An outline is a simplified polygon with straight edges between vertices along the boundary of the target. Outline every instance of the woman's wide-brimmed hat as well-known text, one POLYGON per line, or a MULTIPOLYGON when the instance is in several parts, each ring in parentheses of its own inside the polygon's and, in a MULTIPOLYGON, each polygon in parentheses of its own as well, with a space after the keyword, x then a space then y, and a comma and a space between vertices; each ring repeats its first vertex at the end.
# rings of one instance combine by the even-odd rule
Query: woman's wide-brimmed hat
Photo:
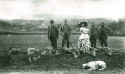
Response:
POLYGON ((88 22, 79 22, 81 23, 77 26, 81 27, 84 27, 87 23, 88 22))

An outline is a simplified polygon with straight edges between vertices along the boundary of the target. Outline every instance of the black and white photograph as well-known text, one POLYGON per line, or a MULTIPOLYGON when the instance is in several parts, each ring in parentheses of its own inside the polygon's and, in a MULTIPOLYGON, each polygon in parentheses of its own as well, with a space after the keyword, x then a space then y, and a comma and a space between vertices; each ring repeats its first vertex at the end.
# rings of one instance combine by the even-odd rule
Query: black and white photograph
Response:
POLYGON ((0 74, 124 74, 125 72, 125 0, 0 0, 0 74))

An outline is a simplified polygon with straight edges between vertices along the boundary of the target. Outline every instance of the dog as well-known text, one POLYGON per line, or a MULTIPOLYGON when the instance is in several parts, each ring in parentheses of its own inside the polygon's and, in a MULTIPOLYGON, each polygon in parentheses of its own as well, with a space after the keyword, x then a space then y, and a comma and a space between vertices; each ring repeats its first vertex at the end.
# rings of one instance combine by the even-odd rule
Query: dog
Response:
POLYGON ((87 71, 94 70, 98 70, 96 69, 102 70, 106 69, 106 63, 103 61, 99 61, 101 60, 97 61, 93 61, 83 64, 82 63, 82 68, 87 69, 87 71))

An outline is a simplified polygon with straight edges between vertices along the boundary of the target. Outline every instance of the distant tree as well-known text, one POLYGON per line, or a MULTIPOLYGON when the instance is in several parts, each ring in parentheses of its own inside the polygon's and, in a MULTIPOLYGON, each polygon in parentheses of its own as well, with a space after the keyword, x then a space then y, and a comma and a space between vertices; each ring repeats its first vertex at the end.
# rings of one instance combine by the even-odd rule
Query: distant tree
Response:
POLYGON ((4 28, 10 27, 12 25, 10 23, 2 20, 0 20, 0 26, 4 28))
POLYGON ((121 20, 117 21, 119 22, 114 21, 110 23, 109 23, 108 27, 112 29, 111 35, 118 36, 125 36, 125 31, 124 33, 125 27, 125 22, 121 20))
POLYGON ((117 24, 117 28, 115 29, 120 30, 123 28, 124 24, 125 23, 121 20, 119 20, 117 24))

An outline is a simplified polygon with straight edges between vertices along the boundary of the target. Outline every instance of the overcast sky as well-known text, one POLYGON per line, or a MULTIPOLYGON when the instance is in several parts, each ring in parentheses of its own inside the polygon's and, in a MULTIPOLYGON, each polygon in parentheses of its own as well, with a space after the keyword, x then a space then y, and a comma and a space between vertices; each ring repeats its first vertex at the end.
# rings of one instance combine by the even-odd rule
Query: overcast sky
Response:
POLYGON ((38 14, 55 14, 57 16, 64 15, 77 16, 82 16, 84 18, 107 18, 117 20, 117 19, 125 17, 125 0, 0 0, 0 18, 9 19, 36 19, 32 16, 38 14))

